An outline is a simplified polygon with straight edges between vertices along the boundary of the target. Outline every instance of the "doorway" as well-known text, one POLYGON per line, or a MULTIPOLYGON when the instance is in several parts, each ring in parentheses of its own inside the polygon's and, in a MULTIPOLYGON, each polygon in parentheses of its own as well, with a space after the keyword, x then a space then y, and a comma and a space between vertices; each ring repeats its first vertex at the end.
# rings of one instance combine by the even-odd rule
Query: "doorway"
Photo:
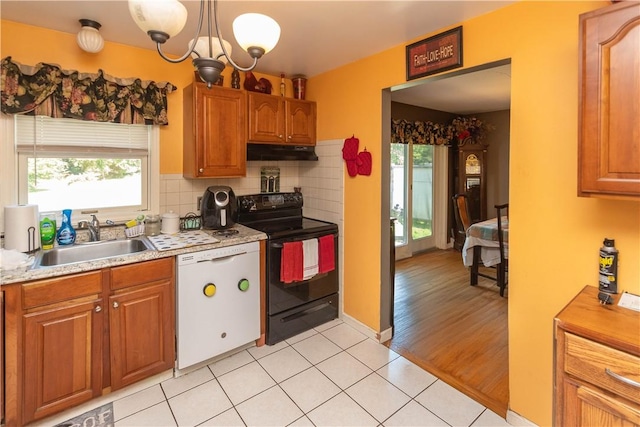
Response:
MULTIPOLYGON (((411 105, 450 115, 448 120, 431 120, 437 123, 448 123, 452 117, 506 111, 506 135, 501 135, 507 142, 506 160, 502 160, 506 165, 506 172, 502 172, 495 177, 495 181, 506 180, 506 194, 498 181, 495 187, 495 193, 488 196, 488 205, 503 203, 504 197, 508 200, 508 155, 510 95, 510 60, 505 60, 444 75, 431 77, 418 82, 410 82, 383 92, 383 141, 390 141, 390 130, 385 123, 399 117, 392 117, 392 105, 398 104, 411 105)), ((404 303, 399 297, 392 301, 392 296, 404 293, 392 287, 395 281, 391 280, 390 294, 386 294, 383 286, 381 308, 382 315, 387 304, 391 305, 391 323, 394 327, 393 336, 402 335, 403 345, 405 352, 399 353, 408 358, 415 358, 414 344, 420 339, 419 334, 408 338, 407 331, 400 331, 402 321, 394 322, 394 317, 398 320, 396 313, 410 309, 407 300, 413 307, 422 303, 418 300, 430 292, 426 290, 430 285, 429 280, 419 283, 412 283, 414 288, 421 288, 422 295, 406 296, 404 303), (389 299, 385 302, 385 295, 389 295, 389 299)), ((448 230, 443 230, 452 227, 449 219, 432 221, 432 235, 447 235, 446 242, 437 238, 434 246, 453 254, 451 270, 457 269, 456 260, 463 271, 463 280, 467 283, 461 292, 478 290, 468 286, 468 273, 462 266, 461 253, 452 251, 448 230)), ((471 319, 466 327, 460 323, 465 322, 467 318, 462 318, 453 310, 449 310, 452 319, 442 322, 439 335, 455 339, 456 334, 455 330, 446 331, 453 323, 461 330, 475 330, 471 319)), ((436 191, 436 195, 432 200, 432 210, 436 212, 435 218, 442 217, 449 217, 451 213, 451 194, 436 191)), ((390 171, 388 177, 383 174, 382 197, 382 211, 394 207, 391 188, 394 171, 390 171)), ((440 173, 433 176, 433 180, 446 180, 450 181, 449 193, 454 184, 450 171, 452 170, 450 162, 440 173)), ((415 258, 418 266, 422 268, 424 253, 414 257, 412 249, 408 258, 400 262, 405 263, 415 258)), ((383 163, 392 165, 393 149, 389 143, 389 153, 383 150, 383 163)), ((481 303, 476 306, 478 312, 489 310, 489 305, 481 303)), ((449 283, 454 279, 439 277, 438 284, 449 283)), ((427 330, 431 327, 429 322, 419 322, 422 330, 427 330)), ((447 288, 443 297, 451 301, 451 289, 447 288)), ((478 349, 479 354, 490 354, 492 349, 478 349)), ((404 180, 411 185, 413 181, 410 176, 404 180)), ((412 360, 421 366, 428 366, 416 360, 412 360)), ((474 393, 467 390, 467 394, 475 398, 474 393)), ((482 358, 473 362, 482 365, 482 358)), ((406 120, 426 120, 413 117, 406 120)), ((388 345, 393 349, 393 337, 388 345)), ((507 326, 505 313, 503 326, 507 326)), ((506 312, 507 301, 503 300, 504 306, 506 312)), ((411 281, 418 280, 411 276, 411 281)), ((439 344, 446 348, 446 343, 439 344)), ((381 315, 383 322, 387 319, 381 315)), ((396 279, 404 280, 397 275, 396 279)), ((508 371, 508 360, 505 364, 508 371)), ((491 187, 491 177, 488 181, 491 187)), ((396 238, 401 233, 396 232, 396 238)), ((432 274, 428 271, 425 276, 432 274)), ((410 328, 417 328, 415 324, 410 328)))

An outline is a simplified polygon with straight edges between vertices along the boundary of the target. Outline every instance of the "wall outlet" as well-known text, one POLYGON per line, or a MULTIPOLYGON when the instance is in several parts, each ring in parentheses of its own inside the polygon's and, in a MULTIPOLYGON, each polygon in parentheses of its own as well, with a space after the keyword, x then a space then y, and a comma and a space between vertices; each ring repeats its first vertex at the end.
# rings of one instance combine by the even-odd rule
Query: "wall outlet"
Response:
POLYGON ((196 210, 199 211, 200 211, 201 207, 202 196, 198 196, 200 197, 197 197, 197 205, 196 210))

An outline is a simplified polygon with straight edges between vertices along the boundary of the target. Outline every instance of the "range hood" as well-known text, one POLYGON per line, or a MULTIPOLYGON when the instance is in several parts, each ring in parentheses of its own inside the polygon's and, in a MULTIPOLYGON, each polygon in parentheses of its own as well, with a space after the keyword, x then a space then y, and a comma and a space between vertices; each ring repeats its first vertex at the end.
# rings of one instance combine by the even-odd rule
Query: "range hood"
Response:
POLYGON ((247 143, 247 160, 293 160, 316 161, 318 160, 314 146, 300 146, 288 145, 266 144, 261 144, 247 143))

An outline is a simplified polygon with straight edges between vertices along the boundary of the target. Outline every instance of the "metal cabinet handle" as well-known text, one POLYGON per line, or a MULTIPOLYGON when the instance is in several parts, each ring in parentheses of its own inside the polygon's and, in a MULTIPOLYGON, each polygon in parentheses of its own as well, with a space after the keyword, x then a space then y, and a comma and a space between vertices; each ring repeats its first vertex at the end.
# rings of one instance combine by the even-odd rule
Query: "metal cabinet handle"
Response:
POLYGON ((626 384, 636 388, 640 388, 640 383, 628 378, 627 378, 612 371, 608 368, 605 368, 605 373, 615 379, 626 384))
POLYGON ((279 136, 280 139, 283 139, 283 135, 281 133, 279 136))
POLYGON ((199 172, 202 173, 204 172, 204 168, 199 168, 199 172))
POLYGON ((116 301, 114 301, 113 304, 113 308, 116 309, 119 307, 119 303, 116 301))
POLYGON ((288 139, 292 139, 292 136, 290 135, 289 134, 288 139))
POLYGON ((102 307, 99 305, 97 305, 94 310, 97 314, 98 313, 102 311, 102 307))

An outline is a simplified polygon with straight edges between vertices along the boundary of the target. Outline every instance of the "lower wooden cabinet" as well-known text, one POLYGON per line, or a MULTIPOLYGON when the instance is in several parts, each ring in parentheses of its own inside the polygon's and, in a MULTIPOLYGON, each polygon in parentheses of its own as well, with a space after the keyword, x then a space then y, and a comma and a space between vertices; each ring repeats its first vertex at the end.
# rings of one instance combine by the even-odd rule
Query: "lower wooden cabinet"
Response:
POLYGON ((41 419, 172 368, 174 364, 175 309, 174 302, 174 257, 152 261, 3 287, 5 303, 5 341, 6 385, 5 426, 19 426, 41 419))
POLYGON ((600 306, 597 297, 598 289, 588 286, 555 318, 555 377, 554 400, 554 426, 594 426, 603 427, 626 426, 640 426, 640 333, 640 313, 617 306, 617 295, 613 305, 600 306))

